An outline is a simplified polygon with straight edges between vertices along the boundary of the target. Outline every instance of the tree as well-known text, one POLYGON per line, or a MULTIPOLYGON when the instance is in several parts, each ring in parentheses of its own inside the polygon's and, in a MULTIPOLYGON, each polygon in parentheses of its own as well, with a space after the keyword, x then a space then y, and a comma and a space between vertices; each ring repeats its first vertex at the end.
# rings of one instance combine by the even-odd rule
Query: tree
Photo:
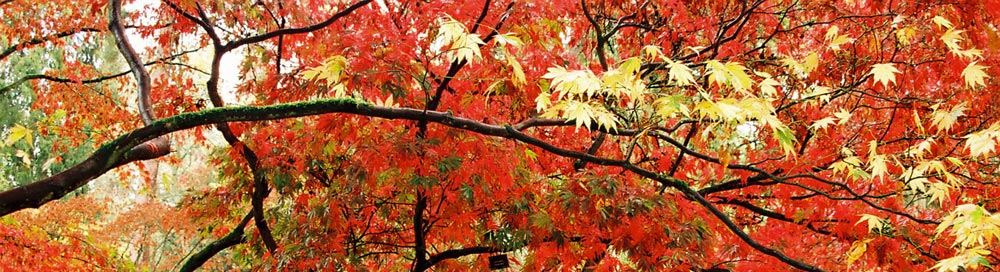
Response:
MULTIPOLYGON (((994 265, 1000 231, 1000 215, 995 215, 996 147, 1000 132, 995 108, 998 49, 998 1, 923 2, 891 1, 565 1, 543 2, 473 1, 456 3, 363 0, 339 3, 308 1, 166 1, 121 13, 121 3, 96 1, 84 8, 65 0, 36 6, 0 0, 3 23, 5 55, 53 47, 68 51, 110 46, 96 41, 113 38, 130 71, 104 71, 71 58, 38 74, 5 66, 5 73, 17 73, 0 95, 30 83, 37 100, 32 106, 53 117, 59 109, 61 130, 44 132, 89 149, 78 132, 86 127, 99 145, 90 156, 61 172, 0 193, 0 213, 10 218, 56 200, 121 165, 168 155, 180 140, 202 141, 218 132, 228 145, 211 153, 219 186, 190 193, 175 209, 193 223, 227 227, 184 261, 181 270, 193 270, 228 248, 236 265, 265 270, 352 269, 408 270, 483 268, 489 256, 505 254, 523 269, 743 270, 785 267, 807 270, 955 270, 994 265), (198 50, 212 55, 206 69, 187 54, 198 50), (239 55, 239 66, 222 66, 226 55, 239 55), (137 38, 153 46, 133 47, 137 38), (236 75, 237 82, 223 82, 226 75, 236 75)), ((14 129, 0 134, 12 145, 24 139, 14 129)))

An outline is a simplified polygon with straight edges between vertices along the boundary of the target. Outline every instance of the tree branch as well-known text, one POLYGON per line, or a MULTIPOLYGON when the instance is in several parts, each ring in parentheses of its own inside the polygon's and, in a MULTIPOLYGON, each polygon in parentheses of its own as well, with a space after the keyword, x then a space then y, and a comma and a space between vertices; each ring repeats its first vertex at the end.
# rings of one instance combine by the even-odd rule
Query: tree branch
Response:
POLYGON ((0 216, 29 207, 36 207, 62 196, 114 167, 128 162, 127 150, 141 143, 171 132, 187 129, 202 125, 226 122, 271 120, 307 116, 338 112, 389 119, 401 119, 432 122, 484 135, 514 139, 520 142, 535 146, 554 154, 570 158, 580 159, 599 165, 616 166, 650 179, 658 181, 665 186, 675 188, 707 209, 748 245, 763 253, 774 257, 794 267, 811 271, 823 271, 818 268, 790 258, 779 251, 767 247, 756 242, 726 215, 684 182, 674 177, 664 176, 622 160, 598 157, 588 154, 561 148, 516 130, 510 125, 494 125, 452 115, 448 112, 429 111, 411 108, 398 108, 379 106, 351 99, 341 98, 309 101, 267 106, 254 106, 215 108, 199 112, 181 114, 159 120, 150 125, 128 133, 103 146, 84 162, 54 176, 4 192, 0 194, 0 216))
POLYGON ((450 259, 455 259, 470 255, 504 252, 503 250, 497 247, 489 246, 477 246, 473 247, 456 249, 452 249, 441 252, 432 256, 427 260, 426 265, 423 269, 418 269, 421 271, 428 269, 441 262, 450 259))
POLYGON ((211 243, 197 253, 191 256, 183 265, 180 269, 181 272, 193 271, 198 268, 204 265, 205 262, 223 250, 241 243, 245 242, 244 229, 252 217, 252 213, 248 213, 230 233, 223 237, 211 243))
POLYGON ((150 79, 148 74, 144 67, 143 63, 133 48, 126 35, 120 18, 121 14, 121 0, 111 0, 109 3, 110 9, 109 14, 110 18, 109 23, 109 28, 115 39, 117 47, 130 67, 133 74, 136 79, 138 87, 138 106, 140 115, 144 124, 149 124, 156 118, 151 109, 150 92, 150 79))

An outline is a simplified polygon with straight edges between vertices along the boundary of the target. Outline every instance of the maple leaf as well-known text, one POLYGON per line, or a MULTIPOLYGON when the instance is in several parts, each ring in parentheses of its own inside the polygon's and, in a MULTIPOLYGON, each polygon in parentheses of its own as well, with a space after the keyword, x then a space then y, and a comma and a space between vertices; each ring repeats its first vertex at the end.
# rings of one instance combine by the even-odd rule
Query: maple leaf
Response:
POLYGON ((695 83, 695 79, 691 69, 687 66, 680 62, 675 62, 668 59, 667 62, 668 73, 669 79, 674 81, 677 85, 681 86, 685 86, 690 85, 695 83))
POLYGON ((982 155, 984 156, 992 153, 995 149, 997 132, 989 129, 963 136, 966 140, 965 145, 966 149, 970 152, 970 156, 975 157, 982 155))
POLYGON ((507 64, 511 67, 512 71, 511 76, 511 81, 517 86, 523 86, 526 82, 526 77, 522 68, 519 62, 512 56, 507 56, 507 64))
POLYGON ((972 62, 963 69, 962 74, 963 77, 967 86, 974 88, 987 85, 985 83, 985 78, 990 77, 985 73, 984 69, 989 68, 986 66, 977 65, 976 62, 972 62))
POLYGON ((758 83, 758 87, 759 87, 763 96, 769 98, 773 98, 778 96, 778 91, 776 87, 780 87, 781 83, 768 76, 765 79, 758 83))
POLYGON ((500 44, 503 45, 511 45, 518 48, 523 46, 524 42, 518 37, 513 33, 507 33, 503 34, 499 34, 495 36, 496 41, 500 44))
POLYGON ((936 108, 940 105, 936 105, 933 107, 935 110, 932 114, 932 125, 936 126, 938 130, 943 131, 949 131, 955 122, 957 122, 959 117, 964 116, 964 112, 967 108, 965 102, 959 104, 954 106, 950 111, 941 111, 936 108))
POLYGON ((860 219, 855 223, 855 225, 859 224, 863 222, 867 222, 867 228, 869 231, 880 230, 884 228, 888 224, 884 219, 874 215, 868 214, 862 214, 860 219))
POLYGON ((936 16, 932 18, 932 21, 936 24, 944 28, 949 29, 953 27, 953 24, 948 20, 947 19, 940 16, 936 16))
MULTIPOLYGON (((237 237, 254 221, 253 251, 235 261, 241 266, 294 271, 330 267, 346 270, 480 271, 484 262, 463 261, 497 253, 453 254, 483 250, 516 251, 522 271, 573 269, 604 253, 594 270, 649 270, 721 263, 733 271, 766 271, 789 266, 808 271, 820 267, 886 271, 956 270, 995 265, 990 251, 1000 246, 1000 215, 992 214, 993 182, 994 172, 1000 124, 983 129, 983 122, 1000 119, 993 107, 991 74, 1000 40, 994 25, 982 22, 992 5, 949 1, 923 10, 906 1, 881 1, 876 10, 892 12, 890 16, 872 16, 872 6, 858 1, 767 1, 749 17, 740 5, 723 5, 710 1, 679 1, 646 5, 533 1, 526 4, 368 1, 286 1, 280 6, 225 0, 199 5, 189 0, 169 2, 163 8, 127 8, 125 24, 142 25, 143 18, 158 18, 164 23, 132 29, 148 40, 141 61, 152 64, 152 105, 164 119, 143 129, 132 106, 140 70, 118 77, 114 43, 98 39, 109 24, 105 8, 121 1, 91 3, 88 12, 72 12, 79 2, 54 0, 41 5, 2 4, 4 16, 18 23, 5 25, 0 58, 7 81, 0 88, 0 128, 0 181, 43 189, 0 192, 0 208, 7 214, 0 229, 25 243, 0 242, 0 252, 15 252, 10 262, 0 261, 0 271, 165 270, 171 267, 146 264, 152 255, 160 264, 177 265, 205 238, 237 237), (75 202, 88 194, 54 200, 64 192, 108 193, 86 181, 118 165, 126 168, 111 174, 140 187, 126 194, 144 196, 139 208, 106 212, 75 202), (150 163, 125 164, 138 135, 162 136, 169 133, 183 144, 149 170, 150 163), (94 260, 60 244, 84 240, 96 250, 121 248, 123 234, 130 248, 150 249, 94 260), (850 246, 803 229, 811 221, 838 235, 866 225, 870 233, 855 235, 850 246), (694 189, 708 199, 756 204, 771 211, 748 220, 740 206, 685 197, 694 189), (749 262, 727 262, 726 256, 701 249, 733 244, 749 262), (223 151, 204 137, 208 129, 221 130, 230 146, 223 151), (123 226, 79 221, 85 218, 116 218, 123 226), (194 102, 206 95, 220 108, 204 110, 194 102), (941 244, 930 257, 912 244, 941 244), (608 250, 606 237, 620 237, 624 247, 608 250), (858 65, 872 80, 868 90, 858 80, 858 65), (16 207, 41 205, 37 212, 15 213, 16 207), (782 214, 798 224, 770 224, 782 214), (212 46, 211 55, 182 50, 212 46), (845 188, 873 197, 851 199, 845 188), (89 235, 68 235, 52 226, 89 235), (132 229, 169 235, 138 235, 132 229), (352 239, 351 233, 369 233, 364 239, 352 239), (750 27, 717 28, 736 22, 750 27), (942 221, 938 226, 916 222, 942 221)), ((233 263, 217 255, 210 269, 233 263)))
POLYGON ((826 117, 816 121, 811 125, 810 126, 811 129, 816 130, 824 129, 824 130, 830 125, 834 123, 836 119, 835 117, 826 117))
POLYGON ((881 83, 884 87, 888 87, 888 83, 895 83, 895 74, 902 73, 897 69, 896 69, 892 63, 883 63, 881 64, 874 64, 869 74, 873 76, 876 83, 881 83))
MULTIPOLYGON (((453 62, 470 61, 474 59, 478 59, 482 57, 479 46, 486 43, 476 34, 469 34, 464 25, 449 16, 440 19, 438 36, 434 43, 439 44, 450 45, 448 52, 449 60, 453 62)), ((517 42, 513 39, 508 39, 504 42, 517 42)))
POLYGON ((812 52, 806 56, 802 64, 802 73, 807 74, 809 74, 817 69, 819 65, 819 60, 818 55, 816 52, 812 52))
POLYGON ((845 109, 842 109, 835 113, 834 114, 834 118, 835 116, 839 120, 837 124, 842 125, 846 123, 853 115, 853 114, 845 109))
POLYGON ((9 133, 3 143, 4 146, 10 146, 18 141, 23 139, 30 145, 34 144, 33 143, 31 130, 30 130, 23 126, 18 124, 10 128, 6 131, 9 133))
POLYGON ((651 45, 647 45, 642 48, 642 52, 644 59, 649 60, 660 58, 665 60, 669 63, 673 63, 674 62, 670 60, 666 58, 665 58, 661 48, 657 46, 651 45))
POLYGON ((948 29, 940 38, 950 50, 960 50, 961 48, 958 43, 964 39, 961 35, 964 31, 962 30, 948 29))
POLYGON ((857 241, 853 242, 847 254, 847 261, 848 267, 862 257, 867 250, 867 245, 872 239, 866 239, 862 241, 857 241))
POLYGON ((824 37, 829 43, 829 47, 834 50, 841 50, 840 45, 848 43, 855 40, 846 35, 839 35, 839 27, 835 26, 831 26, 827 31, 824 37))

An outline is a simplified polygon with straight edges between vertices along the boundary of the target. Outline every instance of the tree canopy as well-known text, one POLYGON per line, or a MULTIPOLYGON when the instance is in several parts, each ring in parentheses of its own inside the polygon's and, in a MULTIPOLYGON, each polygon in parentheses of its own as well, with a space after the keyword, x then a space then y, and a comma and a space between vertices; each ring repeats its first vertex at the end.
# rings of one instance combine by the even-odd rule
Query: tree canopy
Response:
POLYGON ((0 214, 0 269, 145 270, 243 269, 262 270, 484 270, 496 256, 523 270, 828 270, 954 271, 990 267, 1000 262, 999 163, 1000 106, 1000 1, 612 1, 421 1, 363 0, 337 1, 54 1, 0 0, 0 214))

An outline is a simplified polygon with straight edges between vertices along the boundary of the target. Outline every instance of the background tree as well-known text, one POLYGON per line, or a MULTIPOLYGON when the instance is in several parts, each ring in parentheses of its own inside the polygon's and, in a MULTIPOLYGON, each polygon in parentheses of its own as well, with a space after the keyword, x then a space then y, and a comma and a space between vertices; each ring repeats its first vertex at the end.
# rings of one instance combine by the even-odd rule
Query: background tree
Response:
MULTIPOLYGON (((813 271, 826 269, 949 270, 992 265, 1000 230, 1000 216, 995 216, 995 148, 1000 132, 995 113, 998 36, 996 1, 940 2, 711 1, 485 2, 362 1, 333 4, 304 1, 211 2, 168 1, 122 8, 120 1, 94 2, 88 7, 56 1, 38 6, 0 0, 0 14, 19 14, 1 27, 7 51, 43 57, 60 52, 109 52, 113 40, 129 71, 114 72, 75 58, 52 58, 63 63, 34 70, 3 66, 15 78, 2 90, 19 90, 12 105, 24 105, 31 92, 37 98, 31 106, 45 115, 37 121, 23 114, 3 117, 23 126, 5 126, 5 147, 42 149, 59 142, 32 142, 24 132, 47 120, 62 128, 46 132, 77 150, 94 150, 89 157, 56 174, 30 182, 17 175, 19 187, 0 193, 0 207, 10 239, 38 240, 27 223, 61 220, 36 215, 87 212, 47 204, 87 185, 92 179, 131 162, 155 158, 169 169, 186 161, 176 155, 187 150, 210 150, 211 170, 185 173, 191 190, 181 201, 140 200, 134 206, 173 220, 143 225, 138 214, 103 208, 132 219, 119 224, 93 223, 85 227, 134 233, 133 226, 153 227, 158 244, 95 239, 97 251, 77 251, 120 267, 191 270, 215 259, 214 265, 268 270, 351 269, 415 270, 483 268, 489 255, 506 253, 523 269, 753 270, 786 267, 813 271), (134 251, 124 262, 105 252, 130 252, 124 245, 167 246, 193 249, 161 266, 134 251), (238 65, 223 65, 228 55, 238 57, 238 65), (39 212, 19 211, 44 205, 39 212)), ((66 242, 54 238, 50 252, 66 248, 66 242)), ((156 180, 159 172, 144 168, 148 180, 156 180)))

